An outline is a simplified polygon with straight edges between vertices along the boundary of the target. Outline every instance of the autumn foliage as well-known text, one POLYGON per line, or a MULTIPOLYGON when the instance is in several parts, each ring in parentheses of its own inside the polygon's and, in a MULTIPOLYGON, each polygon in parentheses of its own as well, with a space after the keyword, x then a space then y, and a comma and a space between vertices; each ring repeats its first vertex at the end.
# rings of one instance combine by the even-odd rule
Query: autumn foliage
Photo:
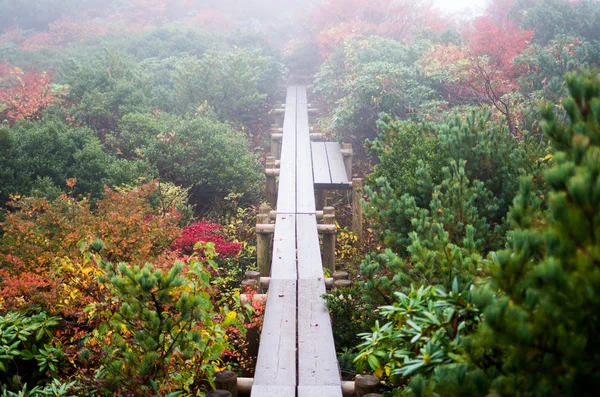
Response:
POLYGON ((199 242, 209 242, 214 243, 216 252, 222 257, 233 257, 239 254, 241 247, 240 243, 235 243, 227 242, 225 236, 219 232, 222 228, 222 226, 204 221, 185 227, 180 235, 172 245, 173 249, 188 255, 194 253, 194 246, 199 242))
POLYGON ((154 211, 147 200, 156 190, 157 185, 153 182, 130 192, 124 193, 107 190, 105 198, 99 201, 96 209, 92 209, 89 200, 64 196, 52 203, 44 199, 21 198, 11 204, 15 211, 8 214, 2 225, 5 234, 0 240, 0 263, 3 273, 0 283, 0 290, 4 300, 3 309, 18 309, 23 306, 38 305, 53 313, 67 313, 73 315, 84 308, 93 296, 97 271, 93 262, 82 256, 81 244, 97 241, 103 241, 102 256, 110 261, 142 265, 157 260, 181 232, 178 226, 179 214, 174 212, 154 216, 154 211))
POLYGON ((38 119, 45 108, 54 104, 61 98, 63 90, 52 87, 53 70, 42 72, 38 72, 32 68, 27 70, 5 63, 0 65, 0 119, 7 119, 11 122, 21 119, 27 119, 31 120, 38 119))
POLYGON ((439 31, 450 25, 435 8, 432 1, 426 0, 413 1, 409 0, 384 0, 380 1, 358 0, 338 0, 325 2, 318 10, 314 18, 319 33, 316 36, 316 43, 322 57, 327 58, 331 53, 333 48, 347 38, 354 38, 367 36, 372 34, 406 41, 414 39, 416 31, 427 30, 439 31))

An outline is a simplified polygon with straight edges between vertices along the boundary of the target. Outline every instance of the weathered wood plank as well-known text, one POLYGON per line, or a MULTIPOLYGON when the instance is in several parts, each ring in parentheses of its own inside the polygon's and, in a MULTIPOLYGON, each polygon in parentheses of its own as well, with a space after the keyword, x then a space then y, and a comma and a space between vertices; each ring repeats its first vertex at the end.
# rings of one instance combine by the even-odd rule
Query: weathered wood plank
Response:
POLYGON ((296 386, 284 386, 262 385, 253 385, 252 388, 251 397, 296 397, 296 386))
POLYGON ((296 87, 297 91, 297 103, 300 104, 306 104, 308 103, 307 98, 307 91, 306 86, 298 86, 296 87))
POLYGON ((298 386, 298 397, 342 397, 342 390, 341 386, 298 386))
POLYGON ((326 142, 325 145, 327 151, 328 161, 330 172, 332 185, 346 185, 349 183, 339 143, 335 142, 326 142))
POLYGON ((297 239, 298 271, 298 279, 309 279, 313 280, 324 279, 320 245, 318 236, 316 216, 311 214, 298 214, 296 219, 297 239))
POLYGON ((298 302, 298 386, 337 386, 341 389, 340 371, 336 355, 330 319, 326 303, 321 297, 325 292, 325 285, 324 280, 298 280, 298 296, 302 297, 298 302))
POLYGON ((312 162, 307 109, 306 104, 297 104, 297 113, 296 174, 297 181, 296 190, 296 213, 312 213, 316 212, 315 201, 312 162))
POLYGON ((295 213, 296 203, 296 127, 297 107, 296 105, 297 87, 289 87, 286 100, 286 109, 284 118, 283 137, 281 153, 280 170, 279 183, 278 187, 277 210, 281 213, 295 213))
POLYGON ((327 154, 325 146, 325 142, 314 142, 314 140, 311 144, 311 150, 313 166, 313 173, 314 183, 317 188, 323 185, 327 186, 331 185, 331 180, 328 163, 327 154))
POLYGON ((278 279, 295 280, 297 276, 296 236, 296 215, 292 214, 278 214, 275 223, 275 230, 273 240, 273 253, 271 269, 271 279, 278 279))
POLYGON ((270 283, 257 361, 254 378, 254 383, 252 395, 255 396, 254 388, 259 385, 296 386, 296 325, 297 281, 272 279, 270 283))

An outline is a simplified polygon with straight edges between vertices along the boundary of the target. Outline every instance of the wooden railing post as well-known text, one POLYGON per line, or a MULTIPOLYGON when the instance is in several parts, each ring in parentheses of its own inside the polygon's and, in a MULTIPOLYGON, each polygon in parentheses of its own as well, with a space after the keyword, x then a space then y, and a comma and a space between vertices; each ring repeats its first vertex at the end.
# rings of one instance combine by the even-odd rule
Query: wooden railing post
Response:
POLYGON ((379 380, 376 376, 370 375, 358 375, 355 379, 355 397, 364 397, 371 393, 376 393, 379 384, 379 380))
POLYGON ((276 178, 279 172, 276 168, 276 162, 274 156, 267 156, 265 175, 266 173, 266 195, 267 201, 270 206, 274 207, 276 203, 276 191, 277 187, 276 182, 276 178))
POLYGON ((270 251, 271 234, 273 233, 272 229, 262 228, 259 225, 269 224, 269 216, 270 208, 266 207, 261 207, 257 216, 257 226, 256 230, 257 236, 257 263, 259 270, 261 276, 270 276, 270 269, 271 265, 270 258, 270 251))
POLYGON ((281 146, 282 140, 282 135, 284 135, 280 133, 276 133, 272 132, 271 135, 271 155, 276 159, 280 159, 281 146))
POLYGON ((347 173, 347 177, 349 181, 352 180, 352 171, 353 157, 353 153, 352 144, 346 143, 342 143, 341 148, 341 152, 342 154, 345 167, 347 173))
MULTIPOLYGON (((324 233, 323 238, 323 263, 325 267, 329 269, 331 275, 335 270, 335 257, 336 235, 337 231, 334 227, 332 230, 324 233)), ((323 219, 323 223, 327 225, 335 225, 335 211, 333 207, 326 207, 322 210, 324 211, 323 219)))
POLYGON ((237 374, 232 371, 225 370, 223 371, 219 371, 214 374, 215 386, 217 390, 224 390, 230 392, 232 397, 237 397, 238 393, 237 380, 237 374))
POLYGON ((283 122, 285 111, 285 107, 280 107, 282 108, 277 108, 272 110, 273 120, 274 124, 280 126, 284 123, 283 122))
POLYGON ((362 244, 363 240, 363 215, 361 201, 362 194, 363 180, 359 178, 353 178, 352 181, 352 231, 356 236, 359 244, 362 244))

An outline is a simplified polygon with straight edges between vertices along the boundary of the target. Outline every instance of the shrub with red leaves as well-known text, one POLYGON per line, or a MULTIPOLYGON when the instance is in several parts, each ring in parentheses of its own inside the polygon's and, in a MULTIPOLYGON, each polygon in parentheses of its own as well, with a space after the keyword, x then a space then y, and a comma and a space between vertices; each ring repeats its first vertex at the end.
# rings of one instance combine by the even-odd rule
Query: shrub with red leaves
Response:
POLYGON ((60 97, 63 92, 55 90, 52 86, 53 71, 42 72, 38 72, 34 69, 24 70, 18 67, 13 66, 6 63, 0 65, 0 122, 5 117, 11 122, 21 119, 36 119, 40 117, 43 109, 55 103, 60 97))
POLYGON ((185 254, 189 254, 193 253, 195 244, 199 242, 211 242, 215 244, 215 249, 220 257, 227 258, 237 256, 240 252, 242 246, 238 243, 231 243, 226 241, 225 236, 219 233, 223 226, 203 221, 184 228, 181 234, 172 245, 172 249, 179 251, 185 254))

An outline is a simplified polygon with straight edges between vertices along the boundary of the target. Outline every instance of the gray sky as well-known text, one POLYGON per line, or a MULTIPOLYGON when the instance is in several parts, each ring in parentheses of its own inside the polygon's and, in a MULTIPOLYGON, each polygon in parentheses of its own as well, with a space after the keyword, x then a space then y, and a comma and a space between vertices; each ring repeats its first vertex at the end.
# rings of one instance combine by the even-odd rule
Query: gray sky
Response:
POLYGON ((482 12, 486 5, 488 1, 486 0, 436 0, 436 2, 441 9, 445 11, 452 12, 464 11, 465 8, 468 8, 472 13, 478 14, 482 12))

